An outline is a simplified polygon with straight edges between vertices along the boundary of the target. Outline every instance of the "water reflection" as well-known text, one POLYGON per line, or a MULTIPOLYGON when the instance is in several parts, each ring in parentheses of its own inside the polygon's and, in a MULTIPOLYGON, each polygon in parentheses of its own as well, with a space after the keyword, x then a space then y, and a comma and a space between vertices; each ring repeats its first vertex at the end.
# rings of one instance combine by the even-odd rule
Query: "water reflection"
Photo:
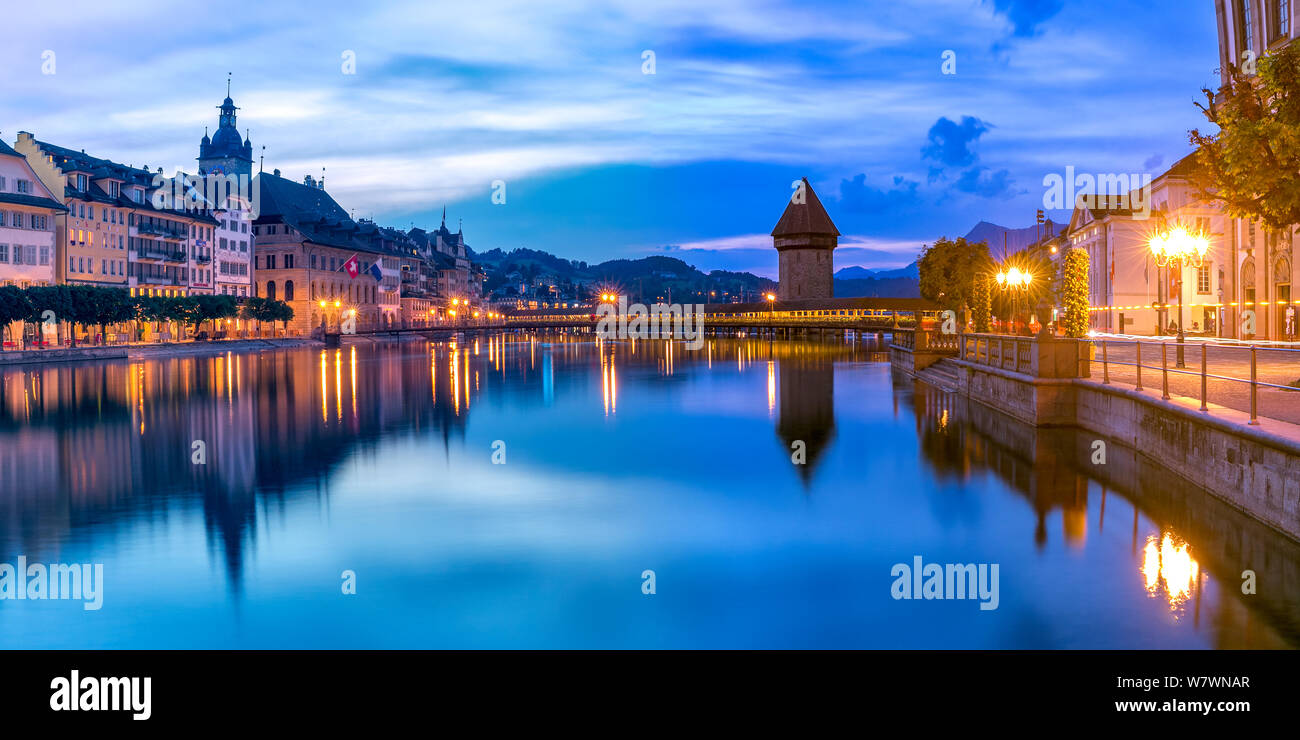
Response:
POLYGON ((1107 507, 1128 506, 1128 537, 1134 569, 1148 598, 1161 600, 1175 620, 1185 617, 1189 600, 1193 601, 1193 627, 1201 628, 1202 595, 1214 593, 1213 646, 1223 648, 1298 647, 1300 638, 1300 545, 1232 508, 1162 466, 1111 440, 1106 465, 1089 465, 1096 435, 1077 430, 1035 428, 973 404, 954 393, 946 393, 895 374, 894 383, 904 406, 913 405, 923 458, 941 479, 970 482, 984 475, 994 475, 1029 503, 1034 513, 1033 541, 1040 552, 1049 548, 1053 519, 1065 548, 1087 551, 1090 515, 1096 515, 1096 537, 1105 535, 1107 507), (1270 592, 1240 598, 1241 572, 1266 562, 1270 592), (1090 495, 1098 495, 1098 507, 1089 508, 1090 495))
MULTIPOLYGON (((496 335, 449 342, 363 343, 338 349, 283 351, 0 370, 0 558, 53 558, 70 547, 106 553, 118 542, 148 550, 141 533, 191 518, 201 521, 205 549, 232 603, 242 599, 259 573, 296 558, 271 540, 311 531, 330 545, 340 531, 387 556, 407 558, 405 594, 428 590, 418 563, 495 562, 500 545, 446 552, 420 530, 448 520, 462 531, 535 531, 545 544, 535 563, 564 560, 545 546, 585 539, 602 543, 586 560, 619 562, 642 521, 658 522, 650 535, 681 559, 696 534, 709 545, 690 567, 710 583, 737 578, 733 563, 771 562, 742 547, 803 546, 826 557, 786 586, 823 605, 780 620, 766 598, 789 600, 777 586, 731 594, 748 608, 724 617, 785 646, 809 615, 856 608, 854 620, 884 620, 874 628, 831 629, 836 645, 945 645, 937 635, 969 635, 942 616, 902 615, 883 589, 858 604, 843 590, 882 563, 961 545, 952 557, 1002 564, 1009 584, 1035 589, 1033 599, 1006 597, 999 613, 984 618, 1004 628, 960 646, 1205 645, 1224 647, 1295 647, 1300 634, 1300 547, 1115 444, 1106 466, 1086 466, 1093 435, 1032 428, 890 372, 880 347, 869 342, 710 339, 698 353, 666 341, 598 342, 583 336, 496 335), (536 494, 548 504, 519 524, 493 500, 406 500, 395 527, 330 523, 339 482, 363 470, 362 491, 378 506, 411 489, 412 479, 366 462, 416 457, 419 479, 459 488, 488 456, 467 447, 473 424, 487 425, 478 436, 510 440, 511 495, 536 494), (1126 614, 1100 635, 1072 638, 1054 634, 1061 624, 1107 611, 1126 614), (598 483, 597 509, 568 519, 553 512, 581 496, 584 475, 598 483), (1255 568, 1259 596, 1242 599, 1239 573, 1255 568), (192 463, 192 442, 206 443, 206 465, 192 463), (795 442, 804 444, 805 464, 790 464, 795 442), (1142 611, 1159 601, 1160 614, 1142 611)), ((669 644, 726 644, 726 632, 704 630, 683 615, 669 644)), ((489 578, 461 588, 469 610, 480 588, 511 588, 489 578)), ((148 645, 153 623, 141 615, 134 644, 148 645)), ((592 584, 582 583, 571 608, 586 609, 592 584)), ((539 633, 531 644, 588 644, 575 637, 556 643, 539 633)), ((506 603, 536 598, 511 592, 506 603)))

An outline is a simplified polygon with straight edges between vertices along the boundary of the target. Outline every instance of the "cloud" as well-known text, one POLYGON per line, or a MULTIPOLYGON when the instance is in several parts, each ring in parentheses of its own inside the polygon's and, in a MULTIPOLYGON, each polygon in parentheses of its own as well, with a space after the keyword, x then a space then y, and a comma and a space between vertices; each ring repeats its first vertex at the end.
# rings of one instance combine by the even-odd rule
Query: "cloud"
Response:
POLYGON ((894 188, 887 190, 873 188, 865 183, 866 174, 857 174, 852 180, 842 179, 840 185, 840 205, 845 211, 853 213, 872 214, 901 210, 920 202, 917 190, 919 183, 908 180, 901 176, 895 176, 893 180, 894 188))
POLYGON ((1026 191, 1016 190, 1012 179, 1008 170, 1004 169, 994 172, 989 167, 977 166, 963 172, 954 185, 957 190, 982 197, 1009 199, 1026 191))
POLYGON ((1162 166, 1164 160, 1163 156, 1159 154, 1155 154, 1144 161, 1143 166, 1144 170, 1151 173, 1162 166))
POLYGON ((1064 4, 1064 0, 992 0, 995 10, 1006 17, 1012 23, 1014 36, 1026 37, 1035 35, 1042 24, 1060 12, 1064 4))
POLYGON ((978 157, 973 148, 974 143, 992 126, 974 117, 963 115, 960 124, 942 116, 930 129, 927 135, 929 144, 922 149, 922 157, 939 162, 942 166, 955 167, 964 167, 974 164, 978 157))

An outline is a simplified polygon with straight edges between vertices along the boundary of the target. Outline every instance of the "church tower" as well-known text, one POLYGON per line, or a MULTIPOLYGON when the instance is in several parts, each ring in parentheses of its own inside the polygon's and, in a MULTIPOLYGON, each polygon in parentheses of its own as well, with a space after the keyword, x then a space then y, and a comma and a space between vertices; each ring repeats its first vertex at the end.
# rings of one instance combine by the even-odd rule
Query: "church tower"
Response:
POLYGON ((833 252, 838 242, 838 231, 807 180, 803 178, 772 233, 779 260, 779 276, 778 299, 783 301, 833 298, 833 252))
POLYGON ((236 127, 236 113, 238 109, 231 99, 228 80, 228 95, 219 108, 220 112, 218 130, 210 140, 206 132, 200 144, 199 160, 199 174, 236 175, 251 176, 251 168, 253 160, 251 139, 247 137, 241 138, 236 127))

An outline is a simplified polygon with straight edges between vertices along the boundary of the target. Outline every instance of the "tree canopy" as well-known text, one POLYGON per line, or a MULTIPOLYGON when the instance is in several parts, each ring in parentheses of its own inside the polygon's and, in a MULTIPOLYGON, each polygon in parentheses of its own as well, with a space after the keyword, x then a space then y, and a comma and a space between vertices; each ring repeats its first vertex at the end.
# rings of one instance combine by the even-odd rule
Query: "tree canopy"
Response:
POLYGON ((924 248, 918 263, 920 292, 923 297, 950 309, 959 310, 971 304, 975 297, 975 279, 986 279, 990 271, 991 260, 987 244, 983 241, 970 243, 963 237, 953 241, 945 237, 924 248))
POLYGON ((1221 201, 1230 216, 1263 222, 1270 230, 1280 231, 1300 222, 1300 45, 1291 44, 1259 60, 1255 76, 1230 63, 1227 83, 1216 92, 1205 88, 1206 103, 1197 103, 1208 122, 1218 128, 1218 133, 1203 133, 1197 128, 1189 132, 1189 140, 1197 148, 1190 178, 1204 199, 1221 201))

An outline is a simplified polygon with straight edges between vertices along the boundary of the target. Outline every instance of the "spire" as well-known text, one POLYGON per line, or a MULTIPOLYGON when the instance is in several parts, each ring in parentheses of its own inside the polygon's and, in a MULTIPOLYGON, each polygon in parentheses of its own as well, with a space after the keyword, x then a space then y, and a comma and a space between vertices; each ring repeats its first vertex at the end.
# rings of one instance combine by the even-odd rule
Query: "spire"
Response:
POLYGON ((445 225, 446 217, 446 210, 445 203, 443 207, 442 220, 442 227, 445 231, 446 223, 445 225))
POLYGON ((228 72, 228 82, 227 97, 229 98, 231 94, 231 83, 232 73, 228 72))
POLYGON ((801 183, 800 191, 793 194, 783 214, 771 235, 777 237, 798 234, 814 234, 836 236, 840 235, 805 176, 801 183))

